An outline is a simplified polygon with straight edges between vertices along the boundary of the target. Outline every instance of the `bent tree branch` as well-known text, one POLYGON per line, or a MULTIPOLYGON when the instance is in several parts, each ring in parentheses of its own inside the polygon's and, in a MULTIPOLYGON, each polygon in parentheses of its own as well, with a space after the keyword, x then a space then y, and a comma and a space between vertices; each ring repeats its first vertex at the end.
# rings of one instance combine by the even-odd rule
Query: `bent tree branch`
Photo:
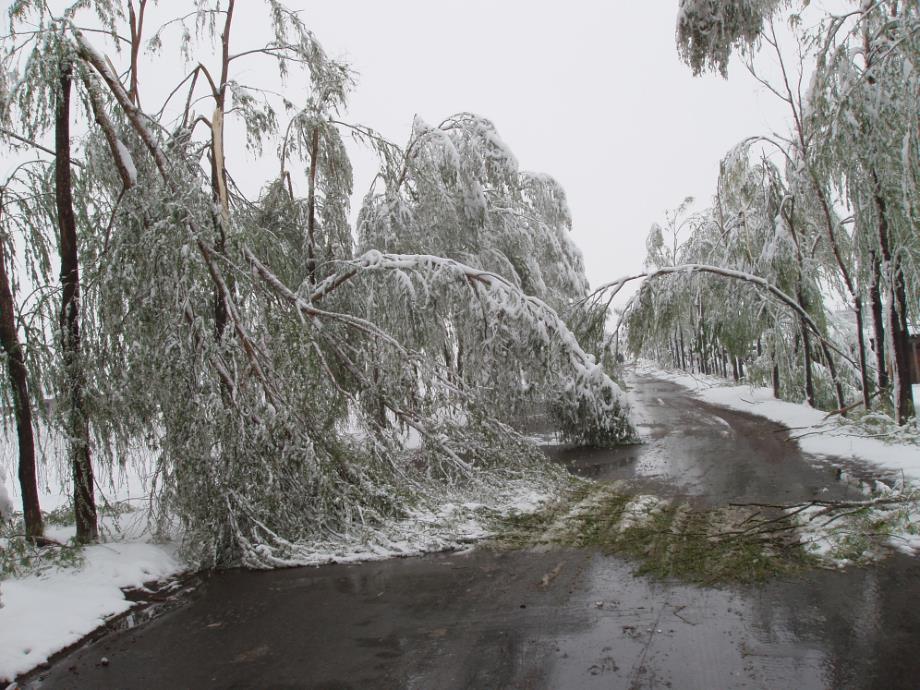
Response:
POLYGON ((834 351, 853 366, 857 366, 851 355, 843 351, 827 339, 812 317, 796 300, 762 277, 728 268, 703 264, 681 264, 681 265, 659 268, 654 271, 627 276, 603 285, 595 290, 592 296, 598 296, 609 290, 620 291, 628 282, 644 278, 646 282, 671 275, 705 273, 752 284, 763 290, 791 309, 801 318, 803 322, 828 349, 834 351))

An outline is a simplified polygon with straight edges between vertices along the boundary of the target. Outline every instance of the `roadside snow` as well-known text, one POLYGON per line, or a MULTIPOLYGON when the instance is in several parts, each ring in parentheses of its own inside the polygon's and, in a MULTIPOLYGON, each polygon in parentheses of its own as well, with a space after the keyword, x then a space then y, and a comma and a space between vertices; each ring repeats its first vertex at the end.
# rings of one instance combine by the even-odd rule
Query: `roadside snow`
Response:
MULTIPOLYGON (((662 370, 644 362, 637 366, 636 371, 670 381, 693 391, 698 398, 710 403, 764 417, 788 427, 803 452, 819 456, 831 456, 871 463, 885 469, 902 472, 906 480, 920 484, 920 446, 908 443, 889 443, 862 435, 854 425, 841 422, 838 417, 827 418, 826 413, 804 404, 791 403, 773 398, 771 389, 763 387, 757 388, 745 385, 728 385, 723 379, 662 370)), ((915 385, 914 396, 918 400, 919 387, 915 385)))
MULTIPOLYGON (((83 548, 77 565, 46 566, 37 573, 0 580, 0 686, 46 661, 51 655, 75 643, 100 626, 109 618, 130 609, 133 604, 125 598, 122 589, 141 587, 147 582, 169 578, 184 570, 173 544, 149 544, 146 497, 149 493, 154 457, 147 452, 133 451, 126 456, 124 466, 110 472, 100 467, 97 478, 97 502, 103 512, 99 524, 102 543, 83 548)), ((39 489, 42 510, 52 511, 68 504, 70 491, 70 470, 58 459, 66 457, 60 438, 40 427, 38 437, 40 458, 39 489)), ((18 457, 16 440, 8 431, 0 434, 0 497, 9 490, 13 510, 21 510, 21 499, 15 473, 18 457)), ((66 545, 74 535, 74 524, 63 526, 53 521, 46 525, 45 536, 66 545)))
POLYGON ((77 568, 58 568, 36 575, 0 581, 0 680, 8 681, 44 662, 54 653, 76 642, 104 623, 106 619, 129 609, 132 605, 123 595, 122 588, 140 588, 146 582, 168 578, 182 569, 171 548, 148 543, 104 543, 88 547, 83 551, 84 564, 77 568))

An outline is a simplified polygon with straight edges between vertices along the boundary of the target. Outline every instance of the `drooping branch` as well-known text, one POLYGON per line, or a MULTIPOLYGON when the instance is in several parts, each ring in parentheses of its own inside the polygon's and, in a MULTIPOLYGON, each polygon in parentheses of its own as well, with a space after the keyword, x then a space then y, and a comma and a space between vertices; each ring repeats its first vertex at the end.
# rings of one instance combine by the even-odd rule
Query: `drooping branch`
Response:
POLYGON ((108 144, 115 165, 121 179, 124 192, 135 186, 137 182, 137 171, 129 152, 118 136, 114 125, 105 109, 98 86, 92 74, 84 74, 83 82, 89 97, 95 120, 102 130, 108 144))
POLYGON ((629 282, 643 278, 649 281, 671 275, 684 275, 696 273, 706 273, 752 284, 765 291, 795 312, 802 320, 805 325, 831 350, 835 352, 852 365, 856 366, 850 355, 826 339, 822 331, 815 322, 812 317, 796 300, 762 277, 741 271, 717 266, 702 264, 682 264, 680 265, 660 268, 653 271, 624 277, 601 286, 591 294, 596 295, 610 289, 619 290, 629 282))
POLYGON ((112 70, 108 61, 103 58, 85 38, 79 29, 73 28, 72 32, 79 57, 93 67, 106 84, 131 124, 150 152, 161 175, 165 178, 169 178, 169 166, 168 161, 157 142, 156 138, 147 125, 144 115, 125 90, 118 77, 112 70))

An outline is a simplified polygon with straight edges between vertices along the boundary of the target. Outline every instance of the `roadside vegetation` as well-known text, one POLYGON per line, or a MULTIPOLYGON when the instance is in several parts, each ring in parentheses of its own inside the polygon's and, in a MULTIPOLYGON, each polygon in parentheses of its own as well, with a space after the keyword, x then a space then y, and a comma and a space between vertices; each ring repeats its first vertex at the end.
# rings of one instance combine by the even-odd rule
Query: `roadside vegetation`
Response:
POLYGON ((722 159, 711 199, 698 205, 689 197, 649 230, 645 272, 600 288, 595 298, 606 304, 628 280, 645 279, 621 316, 630 348, 666 366, 772 388, 775 396, 839 414, 871 410, 867 423, 883 423, 886 428, 912 425, 916 410, 911 385, 918 375, 918 327, 920 296, 920 244, 916 230, 920 214, 920 112, 917 95, 920 73, 920 5, 902 0, 852 1, 833 11, 818 3, 772 0, 749 0, 720 3, 684 0, 678 25, 680 52, 696 74, 710 69, 726 75, 733 54, 732 69, 743 71, 788 110, 788 125, 775 132, 752 132, 722 159))

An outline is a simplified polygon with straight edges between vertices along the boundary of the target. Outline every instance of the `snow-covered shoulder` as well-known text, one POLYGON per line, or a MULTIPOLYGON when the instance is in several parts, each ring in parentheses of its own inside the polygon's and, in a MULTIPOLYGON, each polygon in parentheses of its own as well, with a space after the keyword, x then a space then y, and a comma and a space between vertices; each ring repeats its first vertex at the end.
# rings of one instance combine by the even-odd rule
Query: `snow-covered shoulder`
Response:
POLYGON ((83 552, 83 563, 77 567, 57 567, 52 570, 19 578, 10 578, 0 582, 0 682, 9 681, 43 663, 55 653, 77 642, 103 624, 109 618, 130 609, 133 604, 125 598, 123 589, 138 588, 149 582, 166 579, 178 573, 182 567, 169 546, 138 542, 113 542, 86 547, 83 552))

